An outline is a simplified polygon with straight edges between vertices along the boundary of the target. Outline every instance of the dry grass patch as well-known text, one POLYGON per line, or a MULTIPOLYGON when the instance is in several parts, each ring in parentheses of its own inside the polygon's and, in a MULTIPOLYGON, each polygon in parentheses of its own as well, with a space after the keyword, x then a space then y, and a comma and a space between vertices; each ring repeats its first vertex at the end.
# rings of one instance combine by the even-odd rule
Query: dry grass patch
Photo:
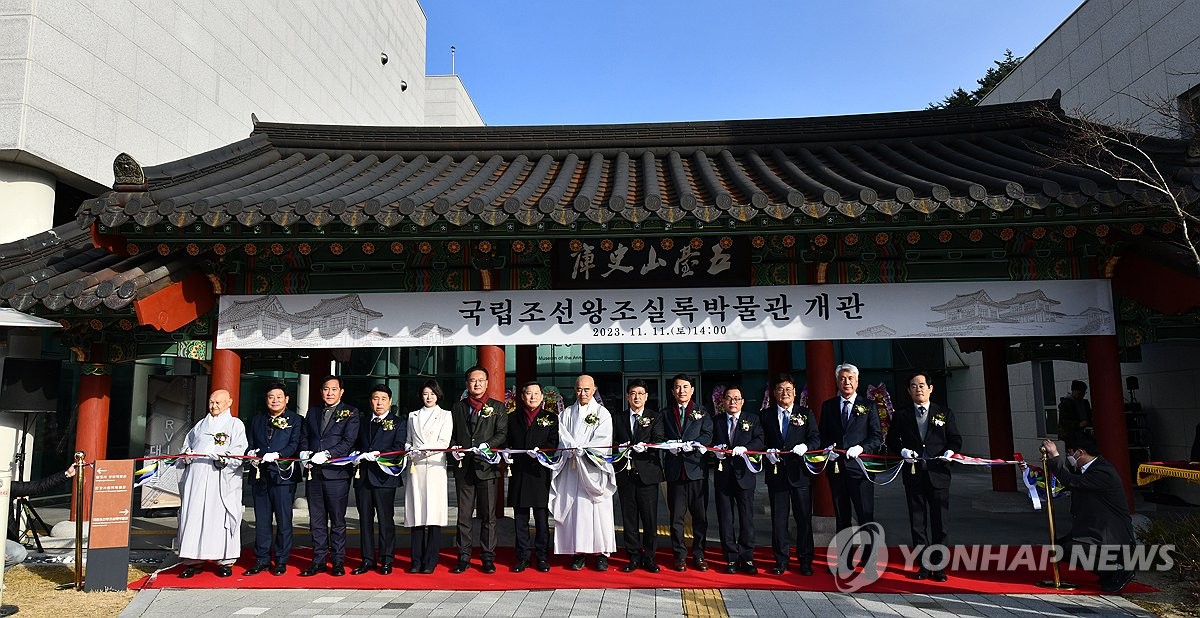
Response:
MULTIPOLYGON (((112 592, 83 592, 72 589, 56 590, 56 585, 74 582, 74 565, 52 564, 32 564, 13 567, 4 573, 3 605, 17 606, 20 616, 61 618, 65 616, 117 616, 134 598, 136 591, 112 592)), ((133 582, 154 571, 153 565, 129 566, 127 581, 133 582)))

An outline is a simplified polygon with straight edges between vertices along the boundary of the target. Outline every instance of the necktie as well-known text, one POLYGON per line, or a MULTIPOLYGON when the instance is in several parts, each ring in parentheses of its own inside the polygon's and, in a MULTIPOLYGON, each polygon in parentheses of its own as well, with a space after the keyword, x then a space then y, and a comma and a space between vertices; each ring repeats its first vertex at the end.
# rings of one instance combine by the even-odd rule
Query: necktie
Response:
POLYGON ((683 422, 685 417, 686 407, 685 405, 679 405, 676 414, 676 418, 677 422, 682 432, 683 422))
POLYGON ((923 406, 918 406, 917 411, 917 418, 922 440, 926 439, 928 429, 927 414, 927 409, 923 406))
POLYGON ((333 407, 325 407, 323 415, 322 428, 322 434, 326 430, 332 418, 333 414, 333 407))
POLYGON ((843 428, 849 425, 850 416, 851 402, 843 400, 843 407, 842 416, 843 428))
POLYGON ((790 414, 788 410, 780 410, 780 430, 782 439, 786 440, 790 422, 790 414))
POLYGON ((733 442, 735 433, 736 423, 736 418, 733 416, 728 416, 728 436, 731 447, 733 442))
POLYGON ((638 418, 639 418, 637 413, 631 413, 631 437, 635 435, 637 430, 638 418))

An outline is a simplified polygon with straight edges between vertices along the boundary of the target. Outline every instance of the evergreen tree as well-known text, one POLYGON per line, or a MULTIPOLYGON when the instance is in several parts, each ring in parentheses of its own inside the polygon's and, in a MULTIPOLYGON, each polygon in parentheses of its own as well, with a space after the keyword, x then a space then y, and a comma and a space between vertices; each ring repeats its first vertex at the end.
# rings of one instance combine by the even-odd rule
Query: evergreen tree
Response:
POLYGON ((984 76, 977 81, 978 87, 969 93, 961 88, 956 88, 939 103, 931 103, 927 109, 941 109, 946 108, 975 106, 1019 64, 1023 58, 1014 56, 1010 49, 1006 49, 1004 56, 1001 60, 993 61, 995 66, 988 68, 984 76))

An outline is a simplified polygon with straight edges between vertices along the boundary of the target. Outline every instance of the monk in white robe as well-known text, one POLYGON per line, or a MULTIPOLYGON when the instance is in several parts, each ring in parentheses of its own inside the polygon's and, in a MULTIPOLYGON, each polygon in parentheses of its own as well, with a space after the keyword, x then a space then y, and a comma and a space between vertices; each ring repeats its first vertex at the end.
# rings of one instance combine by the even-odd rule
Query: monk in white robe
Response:
POLYGON ((577 402, 562 413, 559 432, 561 461, 552 479, 550 494, 550 508, 555 523, 554 544, 555 553, 576 555, 569 570, 580 570, 585 566, 586 554, 597 554, 596 569, 604 572, 608 566, 608 555, 616 550, 613 499, 617 487, 613 465, 602 458, 610 454, 613 435, 612 415, 595 398, 596 390, 593 378, 583 374, 576 381, 577 402))
POLYGON ((232 576, 231 566, 241 554, 240 527, 243 513, 242 494, 242 460, 225 457, 244 454, 249 446, 243 421, 231 415, 232 398, 226 390, 212 392, 208 402, 209 414, 195 425, 187 435, 184 453, 198 456, 180 458, 178 464, 184 467, 181 483, 181 503, 177 543, 180 557, 188 567, 180 574, 180 578, 190 578, 199 572, 202 561, 217 561, 219 577, 232 576))

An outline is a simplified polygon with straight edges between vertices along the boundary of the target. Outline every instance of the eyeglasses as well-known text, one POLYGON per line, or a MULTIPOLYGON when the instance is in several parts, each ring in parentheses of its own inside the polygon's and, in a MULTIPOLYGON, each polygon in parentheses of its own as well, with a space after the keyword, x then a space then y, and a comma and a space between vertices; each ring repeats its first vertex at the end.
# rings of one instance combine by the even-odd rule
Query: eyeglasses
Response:
POLYGON ((740 402, 744 401, 744 398, 740 397, 726 397, 726 399, 730 402, 740 402))

